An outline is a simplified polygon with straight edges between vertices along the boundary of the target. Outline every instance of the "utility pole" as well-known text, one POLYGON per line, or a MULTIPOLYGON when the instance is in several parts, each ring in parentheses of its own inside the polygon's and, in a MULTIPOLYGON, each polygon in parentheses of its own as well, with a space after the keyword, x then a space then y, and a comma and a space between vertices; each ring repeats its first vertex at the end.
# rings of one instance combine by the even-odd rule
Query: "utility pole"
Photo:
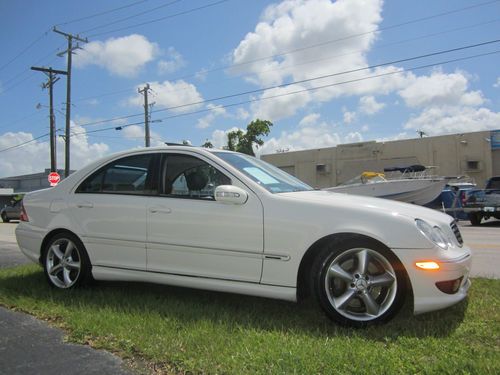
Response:
POLYGON ((55 123, 55 118, 53 106, 53 86, 60 78, 55 76, 58 74, 62 74, 66 76, 67 72, 58 70, 54 70, 51 68, 35 67, 31 67, 31 70, 40 71, 45 73, 48 77, 48 81, 42 85, 42 88, 49 88, 49 108, 50 130, 50 150, 51 168, 51 172, 57 172, 56 138, 55 123))
POLYGON ((149 124, 150 120, 149 111, 148 94, 151 89, 149 83, 146 83, 145 87, 141 89, 138 89, 138 93, 143 94, 144 98, 145 123, 145 147, 150 147, 150 133, 149 124))
POLYGON ((74 48, 73 45, 73 40, 80 41, 85 43, 89 43, 87 38, 82 38, 78 35, 74 35, 57 30, 54 25, 53 31, 66 37, 68 44, 67 50, 58 54, 60 57, 67 53, 67 79, 66 102, 65 146, 65 177, 68 177, 70 172, 70 130, 71 108, 71 81, 72 61, 72 57, 73 51, 80 48, 78 43, 74 48))

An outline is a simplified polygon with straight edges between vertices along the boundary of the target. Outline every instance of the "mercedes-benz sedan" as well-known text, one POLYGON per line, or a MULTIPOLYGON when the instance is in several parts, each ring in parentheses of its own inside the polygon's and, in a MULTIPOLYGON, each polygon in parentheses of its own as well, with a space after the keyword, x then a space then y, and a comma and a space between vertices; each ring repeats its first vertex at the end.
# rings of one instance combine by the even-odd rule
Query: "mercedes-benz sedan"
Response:
POLYGON ((450 216, 418 206, 379 199, 315 190, 288 174, 256 158, 233 152, 189 147, 174 146, 135 150, 109 156, 82 169, 65 179, 56 187, 25 195, 20 224, 16 231, 17 241, 23 253, 43 266, 49 285, 63 289, 73 288, 95 279, 149 282, 229 292, 294 301, 311 292, 328 316, 340 323, 358 326, 387 320, 396 313, 406 298, 412 298, 415 314, 444 308, 465 299, 470 283, 468 277, 472 253, 463 243, 458 227, 450 216))

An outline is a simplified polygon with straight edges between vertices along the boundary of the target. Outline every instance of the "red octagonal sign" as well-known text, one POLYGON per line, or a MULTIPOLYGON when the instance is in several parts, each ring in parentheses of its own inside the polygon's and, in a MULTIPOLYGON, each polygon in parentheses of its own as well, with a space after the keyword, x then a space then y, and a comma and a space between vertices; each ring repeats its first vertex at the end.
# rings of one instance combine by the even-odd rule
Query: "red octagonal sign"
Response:
POLYGON ((60 175, 56 172, 51 172, 48 176, 48 180, 50 184, 50 186, 56 186, 60 181, 60 175))

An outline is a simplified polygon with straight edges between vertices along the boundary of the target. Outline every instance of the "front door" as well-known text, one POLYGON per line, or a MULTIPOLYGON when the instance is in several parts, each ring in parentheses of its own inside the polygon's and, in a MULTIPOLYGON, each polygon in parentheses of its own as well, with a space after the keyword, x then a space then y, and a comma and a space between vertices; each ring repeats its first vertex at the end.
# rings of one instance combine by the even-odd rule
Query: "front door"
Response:
POLYGON ((157 197, 152 197, 148 205, 147 264, 148 270, 173 274, 254 282, 260 282, 262 266, 263 244, 263 210, 259 198, 242 184, 201 156, 187 153, 164 153, 161 176, 161 194, 157 197), (223 204, 214 200, 215 186, 233 184, 243 188, 249 193, 249 199, 245 204, 239 205, 223 204))

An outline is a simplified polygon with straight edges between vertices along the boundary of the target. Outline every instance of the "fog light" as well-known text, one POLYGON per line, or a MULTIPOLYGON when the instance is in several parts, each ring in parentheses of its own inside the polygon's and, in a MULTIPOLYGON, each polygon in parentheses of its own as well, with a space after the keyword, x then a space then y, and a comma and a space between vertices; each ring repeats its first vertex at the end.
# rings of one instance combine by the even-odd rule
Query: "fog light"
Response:
POLYGON ((419 268, 425 270, 437 270, 441 267, 436 262, 432 261, 424 261, 422 262, 416 262, 415 265, 419 268))
POLYGON ((460 277, 460 278, 452 280, 437 282, 436 283, 437 288, 443 292, 447 294, 454 294, 459 290, 463 277, 464 276, 460 277))

